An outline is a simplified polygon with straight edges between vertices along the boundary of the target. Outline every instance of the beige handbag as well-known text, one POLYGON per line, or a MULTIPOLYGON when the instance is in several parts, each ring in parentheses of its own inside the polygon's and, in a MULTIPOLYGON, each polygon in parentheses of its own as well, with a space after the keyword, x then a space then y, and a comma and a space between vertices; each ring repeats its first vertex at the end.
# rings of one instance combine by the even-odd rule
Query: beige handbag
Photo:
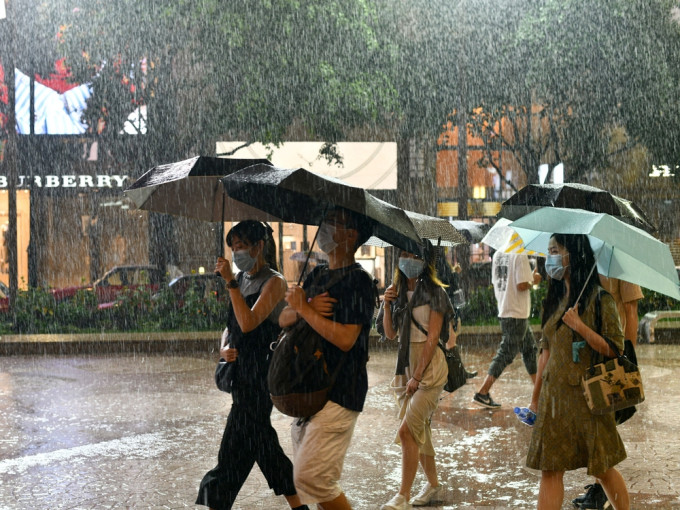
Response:
POLYGON ((586 371, 582 379, 582 385, 587 404, 592 413, 599 415, 610 413, 640 404, 645 399, 641 376, 638 367, 619 352, 611 340, 605 338, 611 349, 618 355, 614 358, 595 364, 595 354, 591 359, 591 365, 586 371))

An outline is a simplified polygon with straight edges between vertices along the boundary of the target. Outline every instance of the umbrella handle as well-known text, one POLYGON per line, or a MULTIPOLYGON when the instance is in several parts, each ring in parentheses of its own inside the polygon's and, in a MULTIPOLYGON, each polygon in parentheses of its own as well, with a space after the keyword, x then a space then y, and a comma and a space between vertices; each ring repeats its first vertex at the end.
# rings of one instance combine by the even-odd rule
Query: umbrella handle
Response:
POLYGON ((318 227, 314 237, 306 258, 297 283, 298 286, 301 285, 302 280, 306 270, 310 258, 312 253, 313 247, 315 244, 319 233, 319 229, 318 227))
POLYGON ((604 248, 604 243, 603 243, 595 257, 595 262, 587 278, 583 288, 581 290, 575 302, 577 305, 585 289, 585 286, 589 280, 598 264, 598 260, 604 248))
MULTIPOLYGON (((298 286, 301 285, 302 279, 305 272, 315 244, 319 233, 320 228, 317 228, 316 232, 311 245, 308 251, 307 257, 304 264, 298 280, 298 286)), ((327 214, 330 209, 330 206, 325 206, 324 211, 323 218, 325 218, 327 214)), ((324 220, 322 220, 318 227, 320 227, 324 220)))
POLYGON ((593 266, 590 271, 583 288, 581 290, 574 304, 578 304, 579 301, 585 289, 587 283, 592 275, 593 272, 597 266, 598 263, 596 258, 596 260, 593 266))

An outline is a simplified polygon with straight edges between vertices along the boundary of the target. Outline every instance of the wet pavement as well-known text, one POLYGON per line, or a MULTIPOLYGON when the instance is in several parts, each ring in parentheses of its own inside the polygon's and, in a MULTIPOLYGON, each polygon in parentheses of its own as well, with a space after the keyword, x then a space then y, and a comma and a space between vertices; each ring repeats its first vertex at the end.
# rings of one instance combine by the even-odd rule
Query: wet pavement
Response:
MULTIPOLYGON (((214 354, 173 353, 46 356, 0 356, 0 509, 74 509, 125 508, 160 509, 201 508, 193 505, 200 478, 213 467, 231 397, 218 391, 213 384, 214 354)), ((531 386, 519 357, 492 388, 492 396, 504 406, 495 412, 472 405, 471 399, 495 351, 493 344, 462 348, 467 366, 479 369, 481 375, 453 394, 446 393, 435 416, 433 435, 440 477, 446 486, 432 508, 498 509, 509 508, 535 508, 540 474, 523 466, 531 430, 516 420, 511 408, 528 403, 531 386)), ((680 406, 677 396, 680 377, 680 345, 640 345, 638 351, 647 398, 633 418, 619 428, 629 456, 619 467, 629 487, 633 509, 680 509, 680 435, 677 431, 680 406)), ((389 388, 396 353, 392 350, 373 350, 369 366, 370 387, 365 411, 361 414, 346 461, 342 485, 354 509, 377 509, 397 492, 400 478, 400 448, 393 443, 397 423, 395 402, 389 388)), ((273 495, 258 469, 254 468, 234 507, 242 509, 268 508, 272 510, 288 508, 284 499, 273 495)), ((565 510, 590 480, 583 469, 565 474, 565 510)), ((291 453, 289 428, 291 419, 274 411, 272 418, 285 452, 291 453)), ((425 481, 419 472, 414 488, 416 492, 425 481)))

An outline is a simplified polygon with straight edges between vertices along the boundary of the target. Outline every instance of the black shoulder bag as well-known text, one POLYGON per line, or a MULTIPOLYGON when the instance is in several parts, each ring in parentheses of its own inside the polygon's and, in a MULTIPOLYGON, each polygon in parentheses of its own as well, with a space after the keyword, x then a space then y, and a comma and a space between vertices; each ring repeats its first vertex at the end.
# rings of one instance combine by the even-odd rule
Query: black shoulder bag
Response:
MULTIPOLYGON (((444 389, 448 392, 453 392, 466 384, 467 376, 457 345, 452 349, 447 349, 444 342, 440 336, 438 343, 439 348, 441 348, 444 354, 448 369, 448 377, 444 389)), ((416 320, 411 312, 411 319, 414 324, 423 334, 428 335, 428 331, 416 320)), ((448 322, 445 321, 442 325, 442 332, 446 327, 448 330, 448 322)))

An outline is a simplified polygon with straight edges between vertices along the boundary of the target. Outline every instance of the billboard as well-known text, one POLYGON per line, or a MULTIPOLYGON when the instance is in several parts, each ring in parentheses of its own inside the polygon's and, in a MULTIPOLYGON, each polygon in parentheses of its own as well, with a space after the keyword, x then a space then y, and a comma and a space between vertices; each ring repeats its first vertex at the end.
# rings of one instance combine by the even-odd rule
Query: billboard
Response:
MULTIPOLYGON (((83 116, 94 93, 92 83, 76 83, 72 81, 70 73, 63 59, 55 61, 55 71, 46 77, 35 74, 32 79, 28 74, 17 68, 14 71, 16 130, 19 135, 71 135, 98 134, 104 129, 102 125, 91 127, 85 122, 83 116), (31 119, 31 102, 33 98, 34 115, 31 119)), ((129 115, 123 125, 119 129, 119 134, 145 134, 147 129, 146 105, 131 103, 129 115)), ((0 100, 7 105, 6 82, 6 74, 0 62, 0 100)), ((144 62, 140 67, 144 71, 144 62)))
POLYGON ((239 141, 220 141, 216 147, 218 156, 227 154, 231 157, 269 159, 274 165, 283 168, 304 168, 310 171, 340 179, 351 185, 368 189, 397 189, 397 142, 337 142, 337 150, 342 158, 342 165, 331 164, 319 156, 323 142, 286 142, 277 147, 255 143, 249 144, 239 141))

